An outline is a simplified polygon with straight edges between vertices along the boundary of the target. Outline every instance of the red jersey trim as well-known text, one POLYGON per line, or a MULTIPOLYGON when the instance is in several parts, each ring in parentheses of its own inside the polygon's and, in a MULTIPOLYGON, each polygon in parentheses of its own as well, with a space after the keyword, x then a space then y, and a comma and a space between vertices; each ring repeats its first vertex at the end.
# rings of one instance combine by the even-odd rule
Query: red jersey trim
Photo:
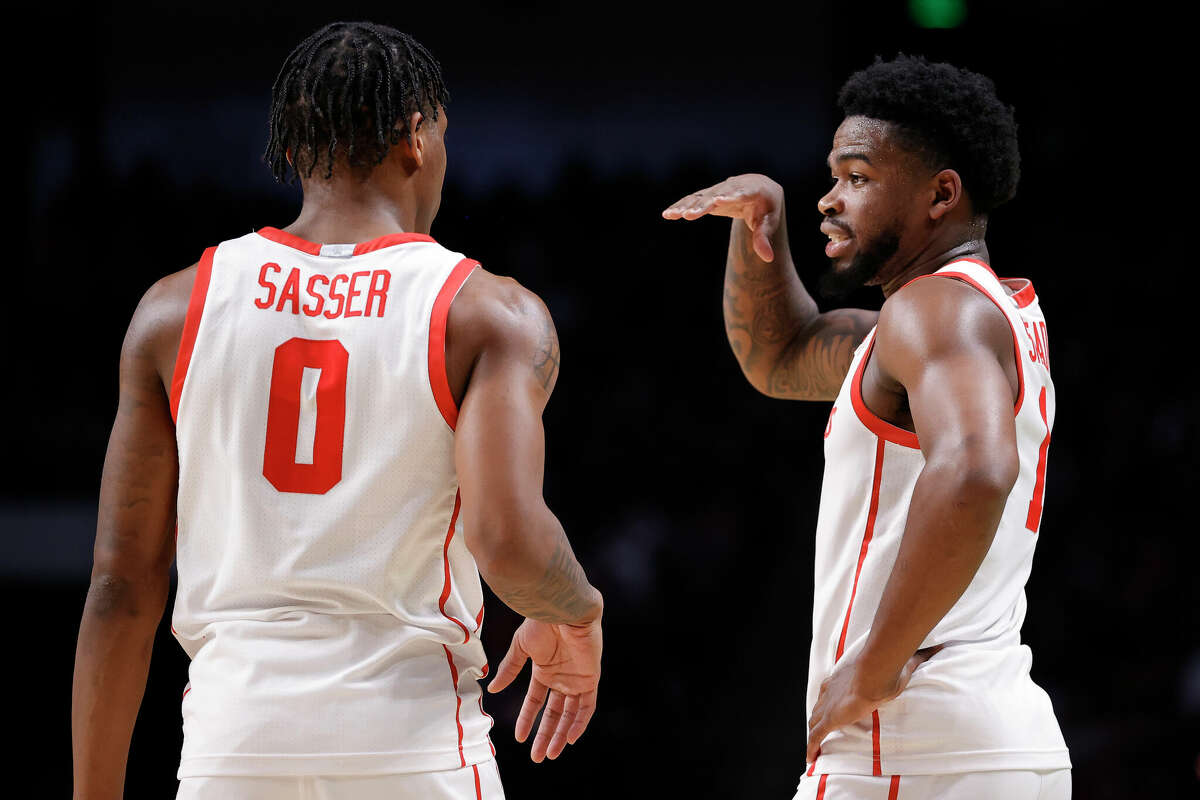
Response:
POLYGON ((476 800, 482 800, 481 786, 479 773, 477 765, 473 764, 472 766, 474 777, 474 781, 476 796, 476 800))
POLYGON ((356 256, 401 244, 416 242, 427 242, 431 243, 435 241, 430 235, 416 233, 398 233, 384 236, 365 242, 356 244, 352 254, 356 256))
POLYGON ((1015 365, 1018 379, 1018 395, 1014 408, 1014 415, 1018 413, 1022 407, 1025 391, 1024 368, 1022 360, 1021 348, 1017 330, 998 300, 981 285, 967 274, 955 271, 933 273, 924 277, 946 277, 962 281, 972 286, 986 297, 994 304, 1004 317, 1010 329, 1012 336, 1014 348, 1015 365))
POLYGON ((1027 513, 1026 528, 1034 534, 1038 532, 1042 515, 1048 452, 1051 436, 1048 420, 1047 409, 1047 391, 1044 385, 1039 393, 1039 408, 1042 419, 1047 431, 1045 436, 1039 447, 1039 452, 1033 496, 1029 504, 1027 513))
POLYGON ((450 670, 456 699, 455 721, 457 729, 457 745, 460 757, 460 767, 466 767, 465 756, 463 747, 464 733, 460 717, 461 705, 461 696, 458 691, 458 672, 453 660, 450 650, 444 643, 443 646, 450 670))
POLYGON ((439 608, 443 616, 454 623, 463 631, 464 637, 463 644, 469 641, 470 635, 468 630, 464 623, 446 612, 446 603, 451 593, 452 587, 448 549, 452 540, 461 506, 461 494, 456 492, 454 508, 446 536, 444 541, 443 552, 444 582, 443 589, 439 599, 439 608))
POLYGON ((880 722, 878 708, 872 712, 872 767, 874 776, 882 776, 880 744, 880 722))
POLYGON ((1023 278, 1001 278, 1000 283, 1009 285, 1012 288, 1011 284, 1017 284, 1021 286, 1011 295, 1011 299, 1015 302, 1018 308, 1024 308, 1030 305, 1036 297, 1036 292, 1032 283, 1029 279, 1023 278))
POLYGON ((445 355, 446 329, 450 307, 458 292, 474 269, 479 266, 479 262, 464 258, 454 267, 435 299, 431 315, 428 342, 428 369, 431 388, 438 408, 450 429, 455 430, 459 410, 451 391, 446 370, 445 355))
POLYGON ((169 399, 170 411, 173 421, 177 422, 180 400, 203 312, 210 282, 212 265, 216 250, 215 246, 205 250, 198 265, 191 292, 171 383, 169 399))
POLYGON ((835 663, 843 656, 848 629, 848 625, 850 618, 862 567, 868 551, 878 510, 883 462, 884 458, 884 439, 880 437, 877 441, 872 488, 867 521, 865 527, 851 593, 835 655, 835 663))
POLYGON ((851 384, 851 401, 856 414, 863 425, 880 439, 914 449, 921 449, 917 434, 899 427, 875 415, 866 405, 861 392, 862 379, 875 342, 876 332, 867 345, 867 349, 859 364, 851 384))
POLYGON ((891 778, 888 797, 888 800, 898 800, 898 792, 901 775, 893 775, 891 778))
MULTIPOLYGON (((435 242, 430 235, 415 233, 397 233, 383 236, 364 242, 355 244, 352 255, 356 256, 399 244, 414 242, 435 242)), ((273 227, 263 227, 256 232, 263 237, 275 242, 311 255, 321 255, 322 244, 311 242, 300 237, 273 227)))
MULTIPOLYGON (((956 263, 967 262, 975 264, 983 268, 1002 284, 1011 284, 1015 283, 1020 285, 1019 289, 1014 288, 1014 294, 1010 296, 1019 308, 1024 308, 1031 304, 1037 296, 1031 280, 1024 278, 999 278, 989 265, 985 262, 974 258, 959 258, 947 263, 941 269, 951 266, 956 263)), ((914 277, 904 284, 904 287, 916 280, 939 273, 935 272, 914 277)))
MULTIPOLYGON (((829 776, 828 774, 822 774, 819 780, 817 789, 816 800, 824 800, 826 788, 826 784, 829 776)), ((813 773, 809 772, 810 776, 813 773)))
POLYGON ((256 232, 261 236, 275 242, 311 255, 320 255, 321 244, 310 242, 299 237, 273 227, 263 227, 256 232))

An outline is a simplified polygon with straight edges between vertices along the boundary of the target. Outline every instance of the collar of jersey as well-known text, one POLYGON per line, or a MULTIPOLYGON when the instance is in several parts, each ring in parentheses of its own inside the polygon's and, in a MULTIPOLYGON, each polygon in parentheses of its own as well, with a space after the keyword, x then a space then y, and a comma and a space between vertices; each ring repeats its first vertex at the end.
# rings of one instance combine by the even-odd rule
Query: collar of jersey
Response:
MULTIPOLYGON (((429 235, 417 233, 395 233, 386 235, 364 242, 354 244, 351 252, 345 254, 351 256, 356 256, 397 245, 414 242, 434 242, 435 240, 429 235)), ((258 234, 272 241, 308 254, 320 256, 325 245, 311 242, 294 235, 273 227, 265 227, 258 230, 258 234)))

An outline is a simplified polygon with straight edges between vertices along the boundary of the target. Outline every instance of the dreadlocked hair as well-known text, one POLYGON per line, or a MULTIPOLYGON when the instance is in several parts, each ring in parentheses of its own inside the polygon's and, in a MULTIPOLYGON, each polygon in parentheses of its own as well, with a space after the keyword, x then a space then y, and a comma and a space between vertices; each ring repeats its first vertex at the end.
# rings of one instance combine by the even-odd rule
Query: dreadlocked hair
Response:
POLYGON ((382 162, 392 146, 411 136, 409 121, 414 111, 436 120, 440 109, 450 101, 439 64, 427 49, 410 36, 393 28, 368 22, 334 22, 313 33, 287 56, 273 86, 269 125, 269 139, 264 158, 277 182, 292 183, 297 176, 310 177, 319 163, 324 162, 326 179, 331 178, 335 161, 343 158, 353 170, 370 170, 382 162))
POLYGON ((1014 197, 1021 172, 1014 109, 998 99, 994 83, 987 77, 944 63, 930 63, 923 58, 900 55, 889 63, 877 58, 874 64, 852 75, 840 90, 838 102, 846 117, 860 115, 894 123, 901 142, 934 169, 951 168, 959 172, 976 213, 986 213, 1014 197))

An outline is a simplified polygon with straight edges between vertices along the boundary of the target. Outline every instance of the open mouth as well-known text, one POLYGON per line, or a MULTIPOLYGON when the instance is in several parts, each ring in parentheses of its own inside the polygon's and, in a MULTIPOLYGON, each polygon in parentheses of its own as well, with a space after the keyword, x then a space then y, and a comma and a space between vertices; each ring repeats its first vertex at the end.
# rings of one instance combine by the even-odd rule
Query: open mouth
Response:
POLYGON ((822 225, 822 232, 826 234, 829 240, 825 248, 825 254, 830 258, 836 258, 846 253, 852 246, 852 238, 848 233, 837 227, 830 224, 822 225))

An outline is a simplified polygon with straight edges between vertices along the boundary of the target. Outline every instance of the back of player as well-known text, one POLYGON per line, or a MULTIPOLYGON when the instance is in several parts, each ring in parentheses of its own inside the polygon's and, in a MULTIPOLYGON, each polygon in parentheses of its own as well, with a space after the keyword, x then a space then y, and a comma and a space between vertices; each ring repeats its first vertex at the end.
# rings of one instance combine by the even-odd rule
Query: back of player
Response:
POLYGON ((287 56, 273 88, 266 161, 279 180, 299 179, 304 203, 287 233, 270 227, 209 249, 198 264, 157 281, 138 305, 122 348, 119 410, 105 459, 92 580, 80 627, 72 701, 73 761, 77 796, 120 797, 154 635, 169 595, 170 565, 177 557, 179 580, 172 627, 192 661, 185 697, 179 800, 503 798, 477 680, 488 672, 479 634, 483 613, 481 576, 500 600, 525 617, 487 687, 500 692, 532 661, 531 680, 513 733, 524 742, 541 716, 529 753, 534 762, 555 758, 584 733, 595 710, 601 658, 603 597, 588 581, 542 491, 546 439, 541 417, 558 376, 558 341, 549 312, 535 294, 438 245, 428 234, 439 209, 446 167, 447 92, 434 56, 408 34, 370 22, 337 22, 318 29, 287 56))
POLYGON ((479 574, 462 538, 453 447, 456 407, 447 386, 443 347, 449 302, 477 264, 419 234, 400 234, 357 245, 315 245, 269 228, 206 251, 197 273, 172 388, 179 450, 178 561, 179 583, 172 628, 193 662, 183 704, 185 740, 179 776, 356 773, 449 770, 492 758, 487 719, 477 698, 486 660, 477 635, 483 614, 479 574))

